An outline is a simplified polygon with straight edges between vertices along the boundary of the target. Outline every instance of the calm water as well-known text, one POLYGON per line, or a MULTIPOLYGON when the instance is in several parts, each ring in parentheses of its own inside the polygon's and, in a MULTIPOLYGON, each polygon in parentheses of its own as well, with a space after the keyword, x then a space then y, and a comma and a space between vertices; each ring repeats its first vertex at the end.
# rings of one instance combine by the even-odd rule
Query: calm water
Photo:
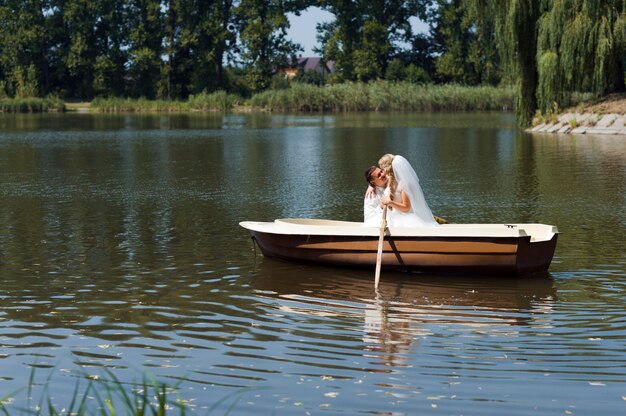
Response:
POLYGON ((533 136, 517 131, 509 114, 284 116, 280 115, 0 115, 0 397, 13 414, 50 398, 58 410, 68 407, 75 388, 84 391, 91 377, 102 392, 114 376, 129 392, 147 376, 180 387, 178 394, 195 414, 229 414, 558 415, 626 415, 626 138, 614 136, 533 136), (373 292, 373 271, 318 267, 272 261, 256 254, 248 234, 237 225, 241 220, 270 220, 281 217, 307 217, 360 220, 365 184, 362 171, 385 152, 402 154, 413 163, 434 213, 456 222, 540 222, 558 225, 561 234, 550 274, 524 279, 383 273, 380 294, 373 292), (33 375, 32 400, 25 389, 33 375))

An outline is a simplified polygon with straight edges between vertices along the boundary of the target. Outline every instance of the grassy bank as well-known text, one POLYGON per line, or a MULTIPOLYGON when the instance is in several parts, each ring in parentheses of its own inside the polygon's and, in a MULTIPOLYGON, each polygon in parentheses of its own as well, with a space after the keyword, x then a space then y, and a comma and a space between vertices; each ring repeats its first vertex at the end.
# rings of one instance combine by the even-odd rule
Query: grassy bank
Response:
POLYGON ((368 83, 349 83, 318 86, 308 84, 292 83, 290 88, 261 92, 246 100, 238 96, 221 91, 194 95, 185 101, 157 100, 122 98, 96 98, 91 103, 65 104, 58 98, 50 98, 0 99, 0 112, 40 112, 74 110, 85 110, 99 112, 194 112, 270 111, 279 112, 339 112, 384 111, 424 112, 439 111, 509 111, 513 109, 514 95, 512 89, 482 86, 478 87, 470 87, 450 84, 442 85, 421 85, 401 82, 376 81, 368 83))
POLYGON ((398 111, 425 112, 430 111, 471 111, 512 110, 514 101, 513 90, 508 88, 484 87, 469 87, 457 85, 422 85, 381 81, 366 83, 350 83, 322 86, 294 83, 288 89, 272 90, 259 93, 246 100, 234 95, 223 92, 205 93, 190 97, 188 101, 178 101, 112 98, 100 98, 93 100, 90 107, 93 111, 108 112, 170 112, 193 111, 264 111, 297 112, 398 111))
POLYGON ((56 112, 61 112, 65 110, 65 106, 62 100, 54 97, 49 97, 47 98, 4 98, 0 99, 0 112, 9 113, 47 112, 53 111, 56 112))
POLYGON ((381 81, 366 83, 349 83, 318 87, 305 84, 293 84, 290 89, 268 91, 255 95, 249 100, 249 104, 254 107, 272 111, 328 111, 332 112, 351 111, 406 111, 417 112, 440 111, 473 111, 512 110, 514 98, 512 89, 491 87, 468 87, 457 85, 422 85, 381 81))
POLYGON ((221 91, 211 93, 203 93, 191 96, 187 101, 151 100, 146 99, 114 98, 96 98, 91 102, 90 107, 91 111, 106 112, 175 112, 198 111, 230 111, 242 102, 241 97, 221 91))

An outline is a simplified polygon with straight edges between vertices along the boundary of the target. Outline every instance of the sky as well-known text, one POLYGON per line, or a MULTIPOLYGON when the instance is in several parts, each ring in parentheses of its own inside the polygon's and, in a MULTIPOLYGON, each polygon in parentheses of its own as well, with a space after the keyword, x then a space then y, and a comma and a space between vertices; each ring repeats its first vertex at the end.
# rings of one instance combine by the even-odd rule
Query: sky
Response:
POLYGON ((317 56, 313 52, 313 47, 320 47, 316 39, 317 34, 316 29, 316 24, 322 22, 335 20, 332 13, 324 11, 316 7, 310 7, 298 16, 293 15, 295 14, 289 14, 290 27, 288 33, 292 41, 301 44, 304 49, 301 56, 317 56))
MULTIPOLYGON (((291 25, 287 33, 292 41, 300 44, 304 49, 302 56, 309 57, 317 55, 313 52, 313 48, 320 46, 316 39, 317 34, 316 29, 316 24, 322 22, 335 20, 333 14, 316 7, 310 7, 298 16, 291 14, 287 14, 291 25)), ((411 21, 414 32, 425 32, 428 28, 426 24, 415 17, 411 21)))

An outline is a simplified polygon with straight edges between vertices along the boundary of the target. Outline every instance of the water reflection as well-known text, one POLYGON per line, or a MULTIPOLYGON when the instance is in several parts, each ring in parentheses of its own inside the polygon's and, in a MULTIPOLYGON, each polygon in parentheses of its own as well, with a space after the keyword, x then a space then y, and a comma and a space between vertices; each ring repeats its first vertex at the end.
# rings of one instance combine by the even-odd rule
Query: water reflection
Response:
POLYGON ((518 279, 503 276, 495 279, 475 277, 414 275, 387 273, 376 293, 373 288, 373 282, 365 272, 342 271, 337 273, 335 269, 311 267, 301 268, 264 258, 252 276, 251 285, 258 295, 273 297, 280 301, 279 310, 309 316, 350 318, 361 322, 365 355, 386 366, 404 366, 410 350, 419 348, 419 339, 433 335, 432 328, 449 325, 466 327, 470 330, 483 331, 504 326, 518 327, 531 325, 541 319, 541 315, 549 313, 557 298, 553 279, 547 274, 524 279, 518 279))

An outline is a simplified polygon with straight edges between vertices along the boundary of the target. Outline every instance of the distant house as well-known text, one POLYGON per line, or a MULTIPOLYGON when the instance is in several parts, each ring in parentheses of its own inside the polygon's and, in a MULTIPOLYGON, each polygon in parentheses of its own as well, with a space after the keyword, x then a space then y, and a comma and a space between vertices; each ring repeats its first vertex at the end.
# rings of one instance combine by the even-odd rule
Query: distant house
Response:
POLYGON ((290 65, 286 67, 279 70, 279 73, 284 73, 285 77, 290 79, 296 76, 299 70, 306 72, 313 71, 326 75, 333 73, 334 68, 334 63, 335 62, 331 61, 324 63, 320 57, 300 57, 296 64, 290 65))

